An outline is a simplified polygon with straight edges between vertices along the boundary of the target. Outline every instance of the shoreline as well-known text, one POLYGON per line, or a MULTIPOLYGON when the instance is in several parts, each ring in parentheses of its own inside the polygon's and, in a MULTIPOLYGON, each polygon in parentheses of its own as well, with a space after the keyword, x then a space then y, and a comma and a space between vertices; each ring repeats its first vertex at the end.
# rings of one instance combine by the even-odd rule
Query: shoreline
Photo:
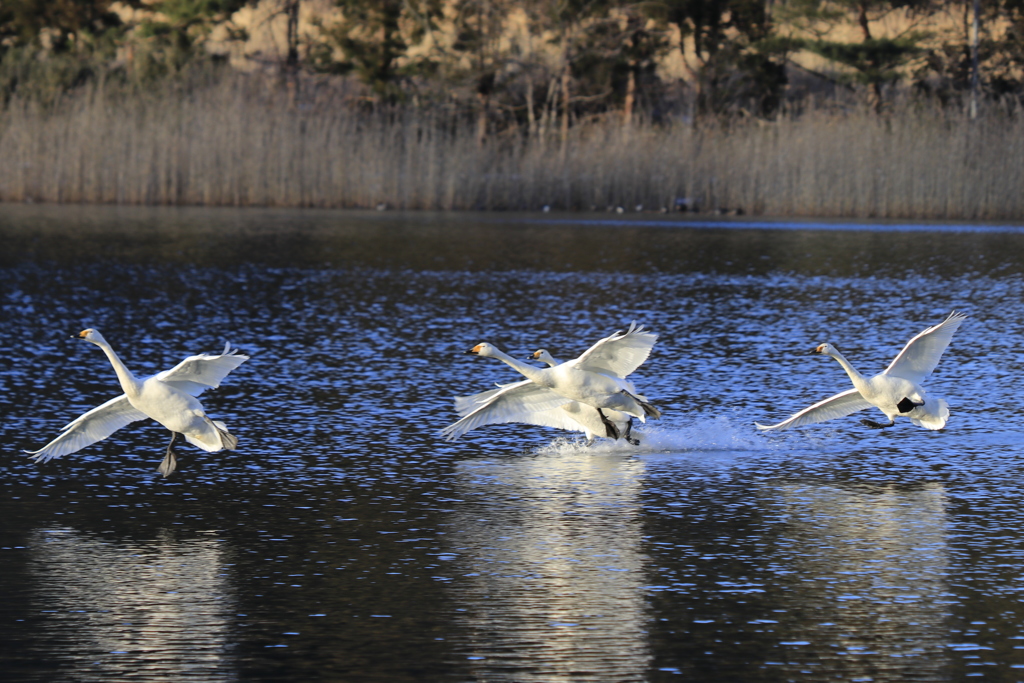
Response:
MULTIPOLYGON (((65 222, 68 212, 77 210, 78 223, 106 230, 105 218, 113 217, 121 221, 142 223, 157 215, 164 219, 177 212, 183 220, 193 220, 205 214, 215 214, 219 219, 230 213, 242 221, 255 217, 274 219, 275 215, 292 220, 306 218, 319 227, 334 214, 341 219, 372 223, 402 223, 408 221, 426 225, 477 222, 487 224, 592 226, 596 227, 651 228, 865 232, 1016 234, 1024 233, 1024 220, 978 220, 893 218, 889 219, 866 219, 854 217, 800 216, 729 216, 692 213, 629 212, 621 214, 588 210, 566 211, 452 210, 428 209, 384 210, 356 208, 257 206, 124 204, 99 203, 0 202, 0 232, 29 220, 52 220, 65 222)), ((267 227, 262 221, 256 229, 267 227)))

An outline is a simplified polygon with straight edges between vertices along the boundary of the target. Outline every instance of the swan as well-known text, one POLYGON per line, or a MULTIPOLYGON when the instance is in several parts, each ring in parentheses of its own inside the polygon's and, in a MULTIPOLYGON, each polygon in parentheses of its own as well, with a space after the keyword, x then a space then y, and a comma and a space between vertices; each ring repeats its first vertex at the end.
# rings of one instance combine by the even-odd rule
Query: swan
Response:
POLYGON ((202 354, 188 357, 173 368, 141 380, 136 379, 99 332, 91 328, 71 336, 95 344, 104 350, 125 393, 85 413, 64 427, 59 436, 38 451, 25 451, 38 463, 68 455, 106 438, 129 423, 150 418, 172 431, 171 441, 158 470, 165 478, 176 469, 176 458, 172 447, 179 433, 188 442, 206 451, 235 450, 238 439, 229 433, 223 423, 209 418, 196 396, 208 388, 216 388, 225 377, 250 357, 231 350, 227 343, 221 355, 202 354))
MULTIPOLYGON (((554 408, 534 409, 535 401, 544 399, 546 394, 552 394, 551 390, 540 387, 529 380, 523 380, 517 383, 506 385, 470 396, 455 397, 455 407, 461 419, 441 431, 450 442, 471 430, 484 425, 514 422, 584 432, 589 446, 597 436, 610 436, 607 426, 598 410, 591 406, 575 401, 564 403, 554 408)), ((631 438, 632 417, 624 413, 608 409, 604 411, 607 418, 630 445, 639 445, 639 439, 631 438)), ((528 358, 540 361, 551 367, 559 364, 546 349, 540 349, 528 358)))
POLYGON ((920 384, 935 368, 957 329, 967 316, 954 310, 943 322, 926 329, 911 339, 887 368, 879 374, 867 378, 860 374, 835 347, 827 343, 821 344, 811 352, 830 356, 838 361, 854 384, 853 388, 830 397, 799 412, 778 424, 767 426, 755 423, 760 430, 778 430, 835 419, 874 406, 886 415, 889 423, 879 423, 863 418, 862 423, 873 428, 883 428, 893 426, 896 416, 906 416, 916 425, 933 431, 944 428, 949 415, 948 405, 945 400, 928 397, 920 384))
POLYGON ((536 385, 551 392, 541 392, 531 388, 525 388, 518 383, 504 387, 507 393, 516 393, 515 399, 529 406, 531 410, 546 410, 559 407, 573 400, 596 408, 609 437, 617 439, 621 436, 619 430, 603 411, 611 409, 636 417, 645 422, 647 417, 660 418, 661 412, 637 392, 633 383, 625 378, 647 359, 658 336, 646 331, 634 321, 626 332, 619 331, 597 342, 578 358, 547 368, 539 368, 513 358, 486 341, 478 344, 466 352, 477 356, 495 358, 511 366, 536 385))

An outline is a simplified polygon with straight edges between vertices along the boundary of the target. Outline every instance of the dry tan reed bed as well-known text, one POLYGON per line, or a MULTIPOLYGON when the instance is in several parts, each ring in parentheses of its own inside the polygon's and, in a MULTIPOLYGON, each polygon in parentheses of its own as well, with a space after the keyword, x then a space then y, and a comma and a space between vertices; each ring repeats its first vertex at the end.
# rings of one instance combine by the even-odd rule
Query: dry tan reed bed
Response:
POLYGON ((704 125, 638 126, 626 131, 612 122, 575 126, 563 152, 557 133, 547 138, 505 134, 478 146, 472 125, 459 126, 413 109, 397 115, 366 115, 338 106, 291 107, 277 99, 256 96, 242 87, 216 87, 182 96, 138 97, 122 100, 95 92, 75 98, 48 115, 16 103, 0 114, 0 201, 14 201, 346 207, 373 207, 381 204, 404 209, 585 209, 618 206, 658 210, 686 197, 704 210, 739 209, 751 214, 802 216, 977 219, 1024 219, 1024 126, 1017 117, 993 114, 973 123, 932 112, 907 111, 883 119, 866 112, 837 115, 820 112, 778 121, 704 125))

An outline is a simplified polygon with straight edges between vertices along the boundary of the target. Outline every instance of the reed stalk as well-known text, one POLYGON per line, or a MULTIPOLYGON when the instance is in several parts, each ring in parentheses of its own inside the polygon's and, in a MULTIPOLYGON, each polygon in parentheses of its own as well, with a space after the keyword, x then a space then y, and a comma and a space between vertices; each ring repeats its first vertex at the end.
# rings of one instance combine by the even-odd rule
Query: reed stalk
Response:
POLYGON ((295 104, 250 80, 228 79, 208 87, 129 95, 106 92, 102 86, 71 96, 48 110, 15 99, 0 114, 0 201, 199 205, 390 208, 436 210, 583 210, 622 207, 627 211, 673 209, 681 198, 704 211, 741 211, 754 215, 987 220, 1024 219, 1024 125, 1020 117, 993 110, 972 122, 966 116, 908 105, 884 116, 858 110, 841 113, 818 110, 776 120, 622 125, 620 117, 573 126, 563 155, 558 131, 533 135, 511 128, 480 143, 473 119, 416 107, 368 113, 325 97, 295 104))

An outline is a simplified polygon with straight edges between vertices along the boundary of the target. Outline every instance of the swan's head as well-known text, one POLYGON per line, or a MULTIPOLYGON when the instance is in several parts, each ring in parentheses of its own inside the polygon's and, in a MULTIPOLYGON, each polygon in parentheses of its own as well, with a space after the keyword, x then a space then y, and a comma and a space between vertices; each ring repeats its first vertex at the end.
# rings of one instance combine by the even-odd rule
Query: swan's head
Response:
POLYGON ((494 346, 488 343, 479 343, 465 353, 487 357, 492 356, 496 349, 494 346))
POLYGON ((98 345, 106 342, 105 340, 99 332, 92 328, 88 328, 71 337, 84 340, 98 345))
POLYGON ((557 363, 551 355, 546 349, 539 349, 529 356, 528 357, 529 360, 534 360, 542 362, 550 366, 556 365, 557 363))
POLYGON ((819 345, 810 352, 813 354, 820 354, 827 355, 831 356, 835 351, 834 347, 827 343, 824 343, 819 345))

